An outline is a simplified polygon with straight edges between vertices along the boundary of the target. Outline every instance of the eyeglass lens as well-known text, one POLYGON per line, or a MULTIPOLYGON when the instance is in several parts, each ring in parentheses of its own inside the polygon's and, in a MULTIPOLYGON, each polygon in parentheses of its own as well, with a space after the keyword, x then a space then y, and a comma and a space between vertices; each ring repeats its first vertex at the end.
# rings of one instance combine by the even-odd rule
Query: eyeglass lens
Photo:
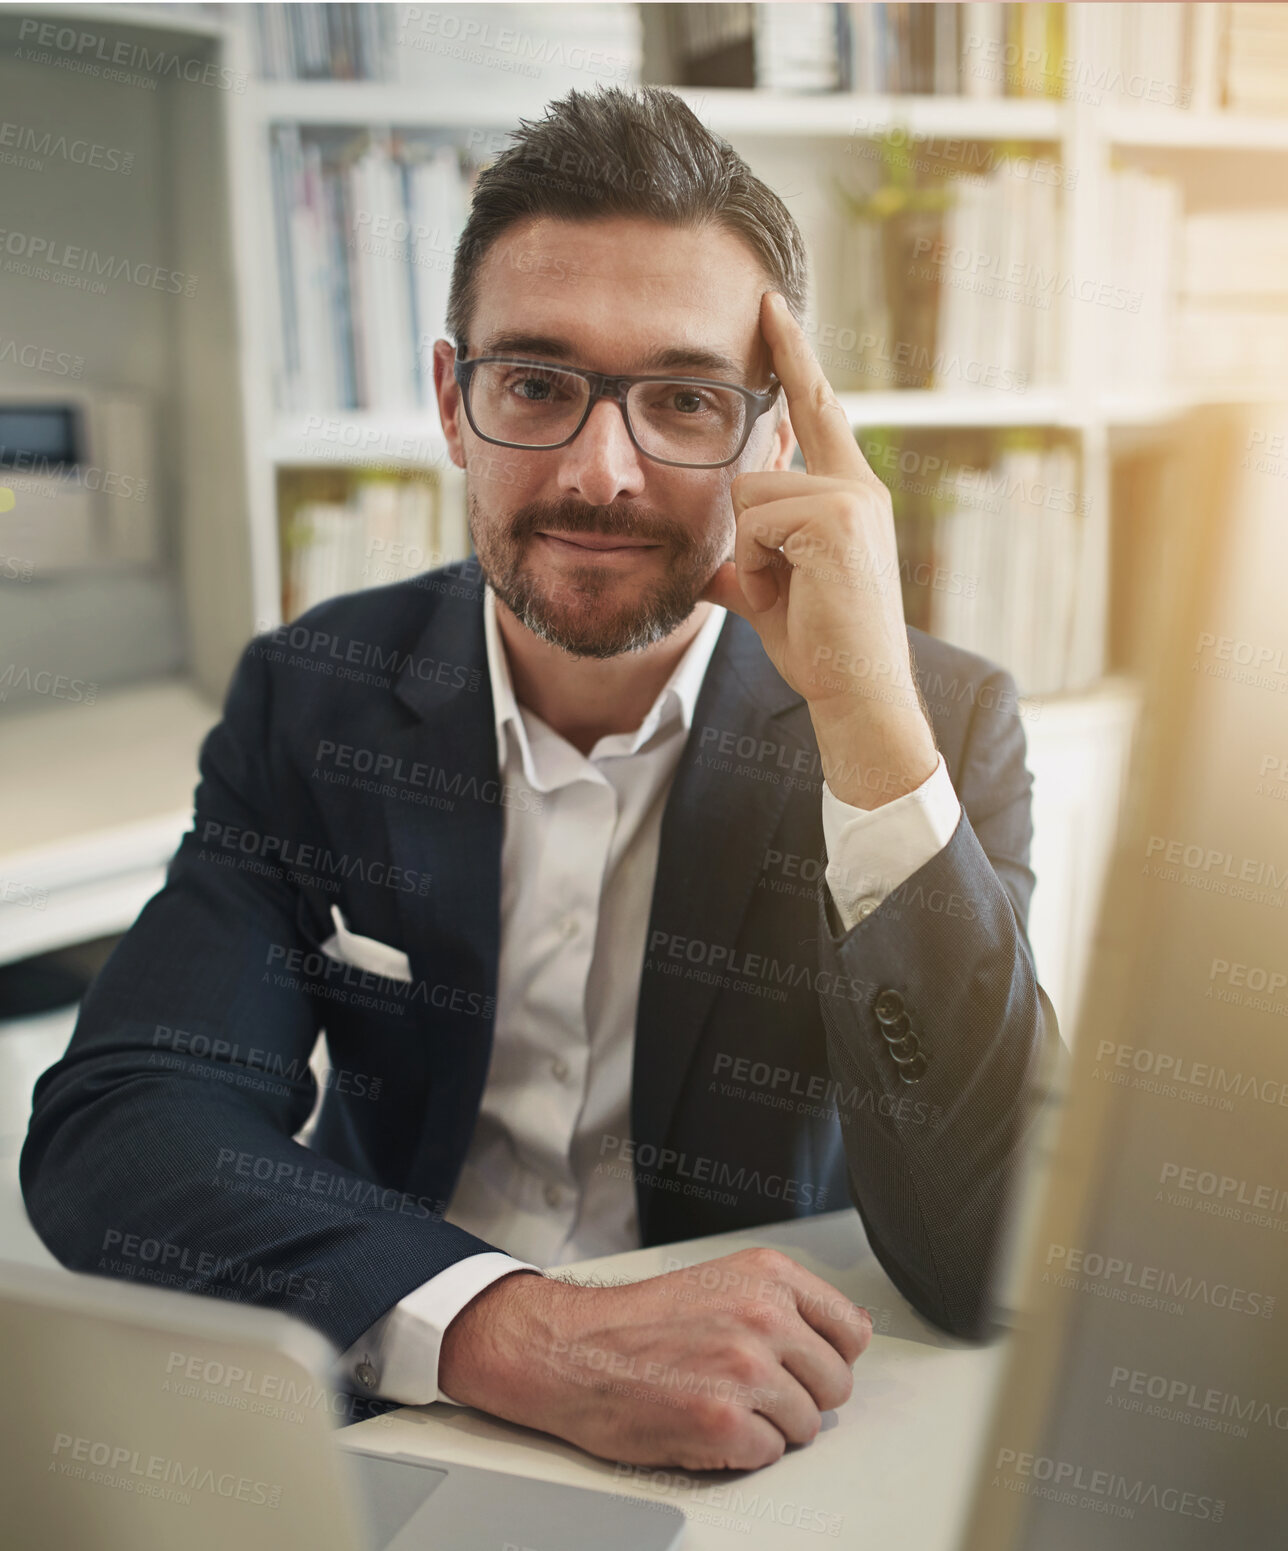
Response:
MULTIPOLYGON (((747 414, 747 403, 740 393, 717 385, 648 380, 628 388, 626 406, 632 431, 643 450, 665 460, 696 465, 721 462, 734 454, 741 442, 747 414)), ((590 386, 584 378, 550 367, 500 362, 482 362, 474 370, 470 387, 470 408, 479 433, 497 440, 532 448, 554 446, 574 434, 584 414, 590 386)))

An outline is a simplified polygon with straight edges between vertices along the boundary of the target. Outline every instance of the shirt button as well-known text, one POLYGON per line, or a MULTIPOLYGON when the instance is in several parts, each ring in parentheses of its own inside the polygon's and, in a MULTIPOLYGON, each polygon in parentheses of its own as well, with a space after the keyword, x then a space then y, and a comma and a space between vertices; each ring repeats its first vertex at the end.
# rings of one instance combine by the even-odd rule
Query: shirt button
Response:
POLYGON ((556 1059, 552 1064, 552 1072, 556 1079, 563 1082, 568 1076, 569 1069, 566 1063, 560 1059, 556 1059))
POLYGON ((562 1192, 558 1186, 552 1183, 546 1185, 544 1192, 544 1196, 547 1203, 551 1208, 556 1208, 561 1204, 562 1198, 562 1192))
POLYGON ((376 1384, 376 1372, 372 1364, 365 1360, 355 1369, 355 1375, 360 1383, 365 1387, 370 1388, 376 1384))
POLYGON ((571 939, 576 936, 579 930, 579 924, 575 916, 570 915, 561 920, 558 927, 560 934, 566 939, 571 939))
POLYGON ((856 903, 855 912, 858 919, 865 919, 872 914, 877 907, 876 901, 870 898, 866 898, 856 903))

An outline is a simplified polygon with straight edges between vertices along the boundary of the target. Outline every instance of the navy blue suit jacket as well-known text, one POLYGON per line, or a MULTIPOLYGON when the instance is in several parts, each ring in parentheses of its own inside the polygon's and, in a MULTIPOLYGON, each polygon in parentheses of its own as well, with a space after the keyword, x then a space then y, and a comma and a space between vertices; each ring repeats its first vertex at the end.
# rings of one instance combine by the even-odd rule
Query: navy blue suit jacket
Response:
MULTIPOLYGON (((500 785, 477 564, 469 561, 392 586, 335 599, 247 648, 202 755, 194 818, 166 878, 88 991, 68 1052, 39 1081, 20 1171, 30 1218, 46 1244, 68 1267, 157 1281, 288 1309, 345 1348, 404 1295, 460 1258, 491 1247, 444 1219, 488 1076, 498 958, 500 865, 505 808, 536 796, 500 785), (350 930, 405 952, 413 979, 394 982, 323 955, 336 903, 350 930), (310 1149, 294 1141, 317 1097, 308 1057, 324 1027, 333 1068, 310 1149)), ((1031 782, 1012 678, 982 659, 910 630, 915 669, 963 814, 948 846, 850 931, 841 930, 822 879, 821 770, 807 706, 773 669, 752 626, 730 614, 718 639, 664 814, 636 1029, 629 1138, 603 1138, 604 1166, 633 1168, 643 1243, 669 1242, 855 1204, 879 1260, 911 1303, 943 1329, 977 1338, 990 1328, 990 1289, 1024 1132, 1060 1039, 1027 945, 1031 782)))

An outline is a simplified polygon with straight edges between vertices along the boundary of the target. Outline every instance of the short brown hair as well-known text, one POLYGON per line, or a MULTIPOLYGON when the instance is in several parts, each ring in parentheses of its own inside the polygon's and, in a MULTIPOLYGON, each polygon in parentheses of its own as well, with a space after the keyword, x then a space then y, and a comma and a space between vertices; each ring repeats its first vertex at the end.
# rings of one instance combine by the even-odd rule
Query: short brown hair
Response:
POLYGON ((469 216, 455 252, 446 323, 458 351, 464 351, 476 300, 476 269, 494 242, 513 224, 539 215, 575 222, 611 216, 641 216, 692 229, 711 221, 742 237, 757 255, 773 288, 781 291, 797 320, 804 318, 808 274, 806 248, 796 223, 779 196, 755 175, 727 141, 709 131, 676 93, 653 85, 634 88, 602 87, 593 93, 575 90, 547 107, 543 120, 521 120, 509 146, 478 177, 469 216))

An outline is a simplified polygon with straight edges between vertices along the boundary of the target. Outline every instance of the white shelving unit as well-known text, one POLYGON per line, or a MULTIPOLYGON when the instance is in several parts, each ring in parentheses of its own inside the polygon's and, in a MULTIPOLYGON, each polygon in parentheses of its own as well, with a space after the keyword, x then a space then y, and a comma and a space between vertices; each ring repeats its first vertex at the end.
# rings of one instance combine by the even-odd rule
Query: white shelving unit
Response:
MULTIPOLYGON (((238 526, 237 545, 249 556, 247 584, 229 563, 220 572, 224 586, 244 586, 237 613, 261 630, 280 621, 281 595, 277 494, 279 469, 381 462, 432 468, 445 487, 459 481, 432 415, 385 417, 318 407, 318 414, 340 425, 342 435, 320 435, 310 416, 281 416, 272 396, 272 337, 278 323, 269 146, 272 125, 506 130, 541 112, 548 94, 519 78, 499 73, 496 91, 412 87, 368 81, 258 81, 250 18, 242 5, 211 13, 126 5, 91 9, 120 27, 194 29, 213 40, 226 65, 249 82, 244 93, 218 92, 226 190, 210 219, 231 222, 231 293, 241 466, 218 520, 238 526), (386 447, 415 442, 416 457, 371 451, 372 439, 386 447)), ((1072 433, 1080 448, 1084 498, 1088 499, 1075 657, 1086 693, 1054 697, 1027 719, 1031 766, 1038 775, 1045 875, 1035 908, 1034 934, 1040 956, 1060 957, 1049 976, 1063 987, 1076 986, 1079 935, 1100 885, 1098 846, 1073 843, 1089 822, 1086 806, 1058 776, 1076 745, 1082 788, 1099 794, 1095 806, 1102 828, 1113 821, 1133 725, 1133 686, 1104 683, 1111 467, 1115 436, 1161 428, 1193 404, 1193 397, 1165 386, 1154 392, 1120 392, 1103 376, 1105 312, 1069 297, 1062 302, 1063 365, 1058 381, 1019 393, 949 391, 845 393, 842 398, 856 428, 1049 427, 1072 433), (1058 871, 1079 856, 1077 886, 1064 887, 1058 871)), ((1079 172, 1064 198, 1062 266, 1074 275, 1103 273, 1108 174, 1115 161, 1157 154, 1211 157, 1288 154, 1288 120, 1182 110, 1133 111, 1078 101, 919 96, 794 95, 767 91, 686 89, 681 92, 704 122, 731 139, 753 166, 782 146, 806 168, 815 150, 833 156, 849 142, 899 128, 915 139, 1040 142, 1054 160, 1079 172)), ((202 673, 208 683, 225 682, 240 644, 236 629, 224 628, 202 673)), ((1070 53, 1083 48, 1087 6, 1068 7, 1070 53)), ((52 5, 41 12, 74 15, 91 8, 52 5)))

